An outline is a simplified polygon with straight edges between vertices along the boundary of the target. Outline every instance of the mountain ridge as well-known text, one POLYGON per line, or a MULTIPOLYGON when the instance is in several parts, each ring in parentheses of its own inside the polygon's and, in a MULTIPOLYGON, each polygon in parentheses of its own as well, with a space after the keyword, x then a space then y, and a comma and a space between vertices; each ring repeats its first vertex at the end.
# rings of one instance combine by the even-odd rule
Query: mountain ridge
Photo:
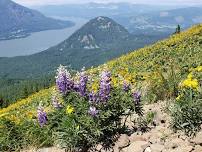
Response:
POLYGON ((19 38, 28 36, 29 34, 33 32, 37 32, 45 30, 57 29, 66 28, 74 25, 74 23, 69 21, 64 21, 50 18, 45 16, 39 12, 35 10, 30 9, 20 5, 10 0, 0 0, 0 22, 1 20, 0 29, 0 40, 9 39, 19 38))

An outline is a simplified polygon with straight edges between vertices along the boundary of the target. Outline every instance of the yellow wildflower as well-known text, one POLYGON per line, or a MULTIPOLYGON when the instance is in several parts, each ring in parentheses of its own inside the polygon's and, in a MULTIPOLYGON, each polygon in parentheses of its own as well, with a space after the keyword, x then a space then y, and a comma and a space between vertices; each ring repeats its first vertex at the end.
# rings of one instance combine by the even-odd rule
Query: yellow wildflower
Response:
POLYGON ((117 87, 119 84, 118 78, 114 77, 112 77, 112 78, 111 82, 112 80, 112 85, 115 87, 117 87))
POLYGON ((202 66, 198 66, 196 69, 196 71, 201 72, 202 72, 202 66))
POLYGON ((80 128, 79 124, 76 128, 78 131, 80 128))
POLYGON ((34 115, 31 111, 28 111, 26 114, 26 116, 30 119, 32 119, 34 115))
POLYGON ((196 89, 198 89, 199 84, 197 80, 198 79, 191 79, 189 78, 185 80, 182 82, 182 87, 196 89))
POLYGON ((91 87, 91 88, 94 93, 98 92, 99 84, 98 82, 94 82, 91 87))
POLYGON ((193 74, 191 73, 189 73, 187 77, 189 79, 193 79, 193 74))
POLYGON ((72 114, 74 112, 74 108, 70 105, 68 105, 66 109, 66 114, 72 114))
POLYGON ((20 123, 20 119, 14 115, 9 115, 11 116, 7 117, 8 119, 16 124, 19 124, 20 123))
POLYGON ((184 95, 180 94, 176 99, 176 101, 179 101, 182 97, 184 95))

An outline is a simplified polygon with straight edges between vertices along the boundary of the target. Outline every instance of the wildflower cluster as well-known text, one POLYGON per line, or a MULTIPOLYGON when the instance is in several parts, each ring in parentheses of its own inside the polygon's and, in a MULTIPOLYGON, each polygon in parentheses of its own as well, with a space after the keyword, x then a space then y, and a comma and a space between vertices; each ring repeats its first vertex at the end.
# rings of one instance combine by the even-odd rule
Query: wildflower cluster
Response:
POLYGON ((197 79, 193 78, 193 77, 192 73, 190 73, 187 78, 188 79, 186 79, 182 82, 181 87, 186 88, 190 88, 196 90, 198 90, 199 84, 197 79))
POLYGON ((47 115, 43 108, 44 107, 39 106, 37 112, 38 121, 40 126, 43 127, 46 123, 47 125, 48 118, 47 120, 47 115))
POLYGON ((87 85, 88 77, 85 72, 84 70, 86 69, 82 69, 81 73, 80 74, 80 79, 79 83, 78 88, 80 95, 84 97, 85 96, 87 92, 86 93, 87 85))
POLYGON ((60 92, 65 95, 66 94, 73 89, 74 84, 71 78, 71 76, 69 72, 68 72, 64 66, 60 65, 58 69, 57 69, 56 84, 57 87, 60 92))
POLYGON ((201 87, 201 84, 198 82, 201 82, 202 78, 202 66, 199 66, 197 67, 189 70, 191 71, 188 75, 186 79, 182 81, 179 85, 179 94, 177 98, 176 99, 177 101, 184 100, 185 100, 186 96, 191 96, 192 98, 197 95, 200 91, 201 87))
POLYGON ((106 102, 109 98, 110 96, 111 84, 110 80, 111 82, 111 73, 108 71, 104 71, 101 73, 100 88, 99 95, 101 103, 102 102, 106 102))
POLYGON ((202 94, 201 85, 200 83, 202 79, 202 67, 201 66, 194 68, 190 69, 190 72, 185 80, 182 81, 179 88, 179 94, 177 98, 176 99, 177 102, 173 103, 173 104, 170 109, 171 113, 171 119, 172 117, 171 125, 174 129, 179 130, 184 130, 186 134, 191 135, 193 134, 201 128, 202 117, 202 104, 201 100, 202 94))

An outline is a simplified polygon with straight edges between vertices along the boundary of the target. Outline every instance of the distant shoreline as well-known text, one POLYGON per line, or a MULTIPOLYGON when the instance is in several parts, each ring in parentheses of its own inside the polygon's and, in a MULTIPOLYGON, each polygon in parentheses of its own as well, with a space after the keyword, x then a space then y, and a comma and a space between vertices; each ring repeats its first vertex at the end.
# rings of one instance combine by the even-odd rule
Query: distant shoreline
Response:
POLYGON ((0 37, 0 41, 11 40, 25 38, 33 34, 34 33, 46 31, 56 30, 60 30, 68 28, 71 28, 75 26, 77 24, 75 22, 71 21, 71 25, 66 26, 68 27, 59 28, 49 29, 36 31, 32 31, 25 33, 27 32, 18 34, 12 36, 4 37, 0 37))

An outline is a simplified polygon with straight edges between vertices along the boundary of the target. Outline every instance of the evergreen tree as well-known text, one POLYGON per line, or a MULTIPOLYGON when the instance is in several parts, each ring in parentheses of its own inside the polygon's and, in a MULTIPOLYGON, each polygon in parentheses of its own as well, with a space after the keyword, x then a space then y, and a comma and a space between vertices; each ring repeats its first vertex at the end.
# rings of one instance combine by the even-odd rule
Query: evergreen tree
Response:
POLYGON ((178 25, 176 29, 176 32, 174 33, 179 34, 181 32, 181 28, 179 24, 178 25))

